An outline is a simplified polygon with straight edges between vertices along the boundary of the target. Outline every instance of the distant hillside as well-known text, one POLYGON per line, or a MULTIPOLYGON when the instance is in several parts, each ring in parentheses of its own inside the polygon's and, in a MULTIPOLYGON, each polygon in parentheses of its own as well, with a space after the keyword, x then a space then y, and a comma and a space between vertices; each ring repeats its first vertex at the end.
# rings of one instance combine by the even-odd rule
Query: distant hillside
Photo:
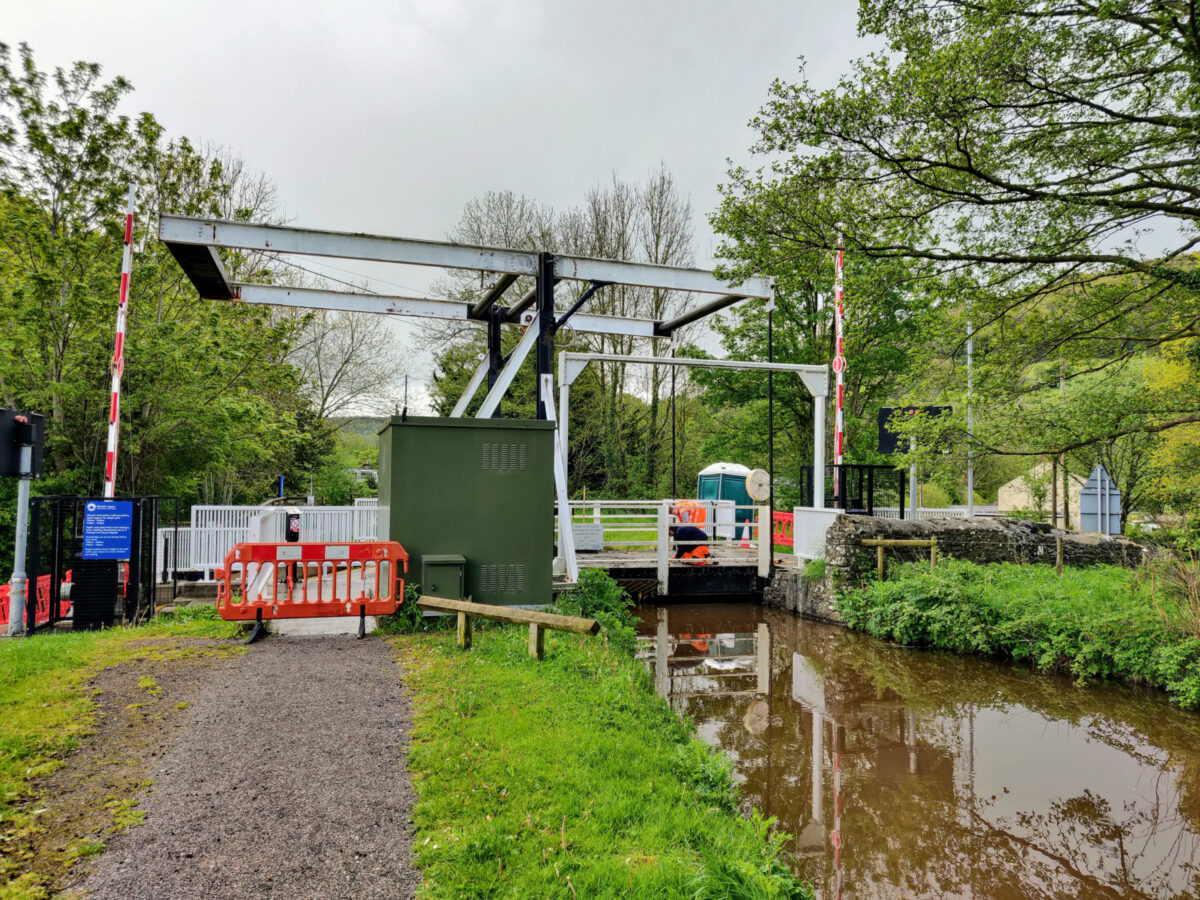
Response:
POLYGON ((344 434, 362 438, 373 443, 376 439, 378 431, 386 421, 386 417, 337 417, 330 420, 333 424, 337 425, 344 434))

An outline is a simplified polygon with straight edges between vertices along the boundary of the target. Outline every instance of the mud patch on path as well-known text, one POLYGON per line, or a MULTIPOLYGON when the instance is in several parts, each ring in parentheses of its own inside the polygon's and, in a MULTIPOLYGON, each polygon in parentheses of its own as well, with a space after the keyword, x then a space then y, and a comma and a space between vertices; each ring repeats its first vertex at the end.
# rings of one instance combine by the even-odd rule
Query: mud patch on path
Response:
POLYGON ((148 639, 138 658, 99 670, 80 687, 93 704, 94 727, 55 773, 31 782, 33 795, 24 806, 34 824, 9 837, 4 852, 22 875, 21 883, 36 895, 35 883, 54 894, 76 861, 100 853, 113 833, 140 823, 142 816, 137 800, 150 788, 149 772, 188 720, 193 697, 209 670, 222 660, 242 652, 242 648, 227 641, 198 638, 148 639))

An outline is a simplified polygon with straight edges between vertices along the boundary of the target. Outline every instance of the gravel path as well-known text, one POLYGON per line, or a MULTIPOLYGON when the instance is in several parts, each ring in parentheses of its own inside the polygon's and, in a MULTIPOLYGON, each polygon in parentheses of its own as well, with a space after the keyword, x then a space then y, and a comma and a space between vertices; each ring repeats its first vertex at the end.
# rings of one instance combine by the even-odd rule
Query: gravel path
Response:
POLYGON ((403 759, 409 710, 389 644, 377 639, 358 641, 346 637, 292 638, 275 636, 250 647, 245 655, 205 672, 189 711, 191 717, 151 775, 153 785, 141 805, 146 822, 114 836, 75 889, 95 898, 284 897, 412 897, 421 876, 411 863, 411 811, 414 797, 403 759))

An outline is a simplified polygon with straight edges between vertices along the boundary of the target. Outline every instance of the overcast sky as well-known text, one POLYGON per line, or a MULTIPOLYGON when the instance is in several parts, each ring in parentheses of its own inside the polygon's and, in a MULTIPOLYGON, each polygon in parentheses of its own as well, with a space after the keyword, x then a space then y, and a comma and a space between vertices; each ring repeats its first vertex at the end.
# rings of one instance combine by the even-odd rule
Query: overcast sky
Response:
POLYGON ((30 43, 43 70, 81 59, 102 63, 106 76, 125 75, 136 88, 128 111, 150 110, 172 135, 228 146, 276 181, 289 218, 297 225, 440 239, 452 228, 466 202, 489 190, 511 190, 562 209, 580 202, 586 189, 612 174, 637 181, 662 160, 694 207, 697 266, 710 266, 717 241, 706 224, 729 159, 747 164, 753 135, 746 123, 765 100, 772 78, 794 79, 803 56, 813 81, 830 86, 864 48, 855 37, 856 3, 806 0, 609 0, 589 3, 561 0, 418 0, 266 3, 255 0, 62 2, 6 0, 0 41, 30 43))

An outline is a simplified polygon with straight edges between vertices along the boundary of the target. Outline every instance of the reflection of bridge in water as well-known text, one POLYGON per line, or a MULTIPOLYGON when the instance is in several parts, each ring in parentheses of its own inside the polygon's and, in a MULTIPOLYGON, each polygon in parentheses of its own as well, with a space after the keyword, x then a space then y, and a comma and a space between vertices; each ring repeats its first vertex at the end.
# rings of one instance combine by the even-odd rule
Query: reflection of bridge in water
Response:
POLYGON ((897 648, 839 629, 748 604, 675 605, 643 608, 641 656, 651 668, 659 691, 695 721, 701 736, 730 755, 747 801, 779 821, 796 871, 817 886, 822 897, 1168 897, 1200 895, 1200 835, 1200 722, 1149 694, 1118 688, 1077 689, 1067 682, 989 663, 897 648))

